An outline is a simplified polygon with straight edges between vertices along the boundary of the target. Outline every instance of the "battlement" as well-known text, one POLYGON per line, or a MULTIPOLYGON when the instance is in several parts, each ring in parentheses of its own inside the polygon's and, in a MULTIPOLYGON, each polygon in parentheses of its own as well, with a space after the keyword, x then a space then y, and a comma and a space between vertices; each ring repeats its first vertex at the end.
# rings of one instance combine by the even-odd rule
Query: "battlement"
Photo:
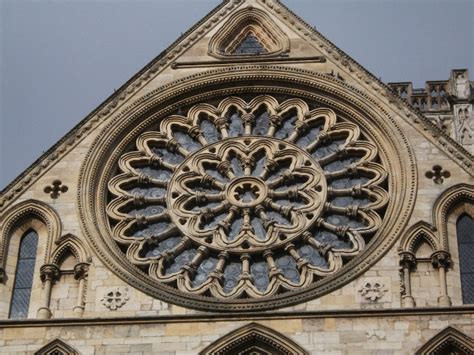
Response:
POLYGON ((451 71, 450 79, 446 80, 427 81, 424 88, 413 88, 412 82, 402 82, 388 83, 388 86, 402 98, 419 110, 423 112, 434 112, 432 113, 452 112, 454 104, 461 103, 466 103, 472 101, 474 93, 473 86, 469 79, 469 73, 467 69, 455 69, 451 71))

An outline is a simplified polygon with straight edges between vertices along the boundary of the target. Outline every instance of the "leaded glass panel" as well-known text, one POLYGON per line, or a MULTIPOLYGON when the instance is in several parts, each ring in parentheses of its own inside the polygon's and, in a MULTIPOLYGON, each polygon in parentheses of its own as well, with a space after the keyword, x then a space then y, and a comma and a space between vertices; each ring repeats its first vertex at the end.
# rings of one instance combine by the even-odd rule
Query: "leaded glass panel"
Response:
POLYGON ((27 318, 29 305, 35 265, 38 240, 37 232, 30 230, 21 239, 14 286, 10 312, 10 318, 16 319, 21 318, 27 318))
POLYGON ((459 258, 461 278, 463 301, 464 304, 474 304, 474 257, 473 259, 474 251, 474 239, 472 233, 474 229, 474 220, 466 214, 464 214, 458 219, 457 226, 457 233, 459 252, 459 258))
POLYGON ((267 53, 267 51, 259 41, 254 35, 250 33, 245 38, 239 45, 236 49, 234 54, 260 54, 267 53))

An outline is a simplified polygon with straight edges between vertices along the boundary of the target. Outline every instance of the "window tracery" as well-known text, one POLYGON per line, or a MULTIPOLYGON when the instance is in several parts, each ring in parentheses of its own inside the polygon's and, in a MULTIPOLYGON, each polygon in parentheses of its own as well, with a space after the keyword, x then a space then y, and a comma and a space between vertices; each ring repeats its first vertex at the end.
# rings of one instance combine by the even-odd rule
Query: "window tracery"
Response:
POLYGON ((109 190, 115 196, 106 207, 113 226, 113 238, 123 248, 131 262, 145 270, 155 280, 186 293, 209 296, 219 299, 234 298, 259 298, 305 287, 337 271, 348 261, 361 253, 381 225, 388 196, 385 184, 387 173, 379 158, 376 145, 364 137, 357 125, 338 118, 334 111, 326 108, 311 109, 302 99, 290 99, 280 103, 274 97, 263 95, 248 101, 235 97, 224 99, 217 105, 199 104, 191 108, 186 115, 172 115, 162 121, 156 131, 144 132, 136 141, 137 150, 124 153, 118 162, 121 172, 110 181, 109 190))

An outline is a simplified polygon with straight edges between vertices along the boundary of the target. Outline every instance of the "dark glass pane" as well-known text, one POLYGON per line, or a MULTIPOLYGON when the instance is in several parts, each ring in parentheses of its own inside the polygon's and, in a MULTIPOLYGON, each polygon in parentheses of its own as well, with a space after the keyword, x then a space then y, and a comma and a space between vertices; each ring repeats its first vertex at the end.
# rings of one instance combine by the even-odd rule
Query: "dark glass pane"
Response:
POLYGON ((26 318, 28 314, 28 311, 35 264, 38 240, 37 233, 33 231, 28 231, 23 237, 20 243, 20 247, 13 292, 10 311, 10 318, 26 318))
POLYGON ((462 289, 463 299, 463 303, 466 304, 474 304, 474 273, 466 273, 461 275, 462 289))
POLYGON ((474 239, 472 235, 472 234, 474 230, 474 220, 469 216, 465 214, 458 219, 457 226, 457 232, 458 242, 459 244, 470 243, 474 243, 474 239))
POLYGON ((17 270, 15 280, 15 287, 20 288, 27 288, 31 287, 33 279, 34 268, 35 264, 35 259, 19 259, 17 266, 17 270))
POLYGON ((235 54, 259 54, 266 53, 267 51, 253 34, 248 34, 247 36, 236 49, 234 53, 235 54))
POLYGON ((23 237, 21 243, 19 259, 26 258, 36 258, 37 242, 37 236, 36 232, 32 231, 28 231, 23 237))
POLYGON ((30 288, 26 289, 14 289, 13 294, 11 305, 10 316, 11 319, 27 318, 28 312, 29 304, 31 289, 30 288))
POLYGON ((472 233, 474 226, 474 220, 468 215, 464 214, 457 220, 457 233, 459 253, 459 260, 460 266, 463 301, 464 304, 474 304, 474 258, 472 257, 474 254, 474 240, 472 233))

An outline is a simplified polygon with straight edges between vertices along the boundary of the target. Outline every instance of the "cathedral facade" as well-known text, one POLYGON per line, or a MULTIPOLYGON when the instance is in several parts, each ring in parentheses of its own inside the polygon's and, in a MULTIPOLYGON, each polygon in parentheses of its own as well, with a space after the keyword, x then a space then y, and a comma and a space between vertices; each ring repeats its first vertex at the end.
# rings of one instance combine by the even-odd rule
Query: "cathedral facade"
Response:
POLYGON ((383 83, 277 0, 225 0, 106 100, 0 194, 0 353, 10 354, 388 354, 472 354, 474 350, 474 167, 474 90, 467 69, 453 69, 448 80, 427 82, 425 89, 414 89, 411 83, 383 83))

